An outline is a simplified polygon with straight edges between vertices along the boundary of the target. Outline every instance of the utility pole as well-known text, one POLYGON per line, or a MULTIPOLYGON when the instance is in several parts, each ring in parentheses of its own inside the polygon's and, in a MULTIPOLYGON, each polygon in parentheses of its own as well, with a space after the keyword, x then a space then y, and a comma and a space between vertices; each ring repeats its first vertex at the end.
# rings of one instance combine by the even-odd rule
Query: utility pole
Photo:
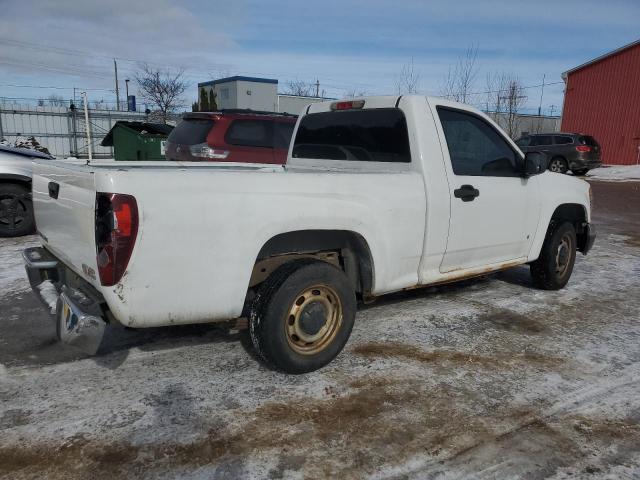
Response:
POLYGON ((87 149, 88 155, 87 166, 92 160, 92 155, 91 140, 90 127, 88 111, 88 103, 87 96, 86 92, 82 92, 84 104, 85 127, 87 142, 87 149))
POLYGON ((114 59, 114 63, 115 79, 115 83, 116 103, 116 108, 119 112, 120 108, 119 89, 118 82, 117 63, 115 57, 114 59))
POLYGON ((550 116, 553 116, 554 108, 555 110, 555 105, 550 105, 550 116))
POLYGON ((545 81, 546 74, 543 74, 542 86, 541 90, 541 94, 538 112, 538 116, 541 116, 541 109, 543 98, 544 91, 545 81))
POLYGON ((127 111, 129 111, 129 96, 128 89, 129 81, 131 81, 127 78, 126 80, 125 78, 126 94, 126 99, 127 107, 127 111))
POLYGON ((317 79, 315 84, 316 86, 316 97, 319 97, 319 89, 320 83, 318 79, 317 79))

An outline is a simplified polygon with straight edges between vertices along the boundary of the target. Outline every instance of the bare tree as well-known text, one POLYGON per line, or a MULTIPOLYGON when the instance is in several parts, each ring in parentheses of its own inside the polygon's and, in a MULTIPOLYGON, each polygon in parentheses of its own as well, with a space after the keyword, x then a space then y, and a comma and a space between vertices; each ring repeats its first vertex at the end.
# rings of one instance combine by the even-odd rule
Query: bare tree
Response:
POLYGON ((63 97, 59 95, 53 94, 52 94, 48 96, 47 100, 50 105, 55 106, 65 106, 67 103, 63 97))
POLYGON ((486 109, 489 116, 490 116, 506 130, 510 137, 515 138, 519 133, 519 128, 520 120, 519 113, 526 102, 527 97, 524 93, 524 89, 520 80, 515 76, 509 74, 501 73, 487 76, 486 109))
POLYGON ((301 80, 289 80, 285 90, 285 94, 301 96, 312 96, 314 88, 314 84, 305 82, 301 80))
POLYGON ((441 95, 448 99, 464 103, 471 103, 471 98, 477 74, 478 68, 476 64, 478 52, 478 47, 472 45, 465 50, 465 54, 459 57, 454 67, 449 67, 448 73, 444 83, 441 88, 441 95))
POLYGON ((420 81, 420 74, 415 69, 413 56, 408 63, 402 66, 399 76, 396 79, 396 90, 399 95, 406 94, 414 94, 418 92, 420 81))
POLYGON ((357 90, 353 88, 348 90, 345 93, 344 98, 351 98, 362 97, 367 95, 367 92, 364 90, 357 90))
POLYGON ((135 79, 138 84, 141 96, 157 108, 163 121, 166 123, 169 114, 177 108, 181 101, 181 96, 187 88, 187 84, 183 79, 183 69, 176 72, 169 70, 164 70, 153 68, 148 65, 142 65, 139 70, 135 75, 135 79))

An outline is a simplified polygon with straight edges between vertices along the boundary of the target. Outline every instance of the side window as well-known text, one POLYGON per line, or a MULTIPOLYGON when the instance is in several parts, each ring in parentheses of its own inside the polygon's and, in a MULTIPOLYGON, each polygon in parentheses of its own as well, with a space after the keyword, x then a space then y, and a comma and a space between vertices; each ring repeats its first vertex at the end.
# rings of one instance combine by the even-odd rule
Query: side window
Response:
POLYGON ((533 137, 532 136, 531 146, 547 146, 552 145, 552 137, 549 135, 537 135, 533 137))
POLYGON ((444 131, 454 173, 458 175, 479 176, 499 176, 506 177, 519 175, 516 154, 512 148, 496 130, 483 120, 474 115, 459 111, 438 107, 437 111, 444 131))
POLYGON ((517 140, 516 143, 519 147, 526 147, 530 145, 531 141, 531 137, 527 136, 524 136, 517 140))
POLYGON ((554 136, 555 144, 564 145, 569 144, 573 144, 573 140, 571 137, 567 136, 554 136))
POLYGON ((273 122, 274 140, 274 147, 281 149, 288 149, 290 144, 293 131, 295 124, 286 122, 273 122))
POLYGON ((271 122, 256 120, 234 120, 225 136, 225 140, 228 144, 242 146, 265 147, 272 147, 273 144, 271 136, 271 122))

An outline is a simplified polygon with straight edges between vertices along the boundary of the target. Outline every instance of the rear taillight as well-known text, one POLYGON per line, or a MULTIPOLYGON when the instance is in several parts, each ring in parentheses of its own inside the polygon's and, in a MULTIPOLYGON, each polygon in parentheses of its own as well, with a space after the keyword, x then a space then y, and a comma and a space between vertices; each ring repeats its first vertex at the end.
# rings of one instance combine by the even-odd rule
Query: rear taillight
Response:
POLYGON ((223 160, 227 158, 229 154, 229 151, 220 149, 216 149, 212 148, 206 143, 201 143, 199 144, 191 145, 189 149, 192 156, 204 159, 223 160))
POLYGON ((580 146, 576 146, 576 151, 581 152, 591 152, 592 149, 591 146, 581 145, 580 146))
POLYGON ((126 270, 136 239, 138 228, 138 212, 137 203, 134 197, 130 195, 98 192, 96 196, 96 215, 95 232, 97 263, 101 285, 106 286, 112 286, 118 283, 126 270))

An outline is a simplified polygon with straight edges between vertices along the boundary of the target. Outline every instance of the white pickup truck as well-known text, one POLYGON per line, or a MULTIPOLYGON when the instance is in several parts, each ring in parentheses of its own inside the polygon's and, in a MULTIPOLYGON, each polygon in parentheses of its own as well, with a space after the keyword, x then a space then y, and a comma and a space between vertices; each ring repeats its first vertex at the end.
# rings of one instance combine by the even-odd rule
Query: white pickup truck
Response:
POLYGON ((60 339, 95 352, 106 324, 115 322, 135 328, 244 319, 258 354, 271 365, 290 373, 310 372, 327 364, 342 350, 352 330, 357 304, 391 292, 454 281, 529 263, 535 286, 556 290, 568 283, 577 251, 586 254, 595 239, 590 210, 590 187, 585 181, 545 171, 545 156, 532 151, 525 156, 505 133, 483 113, 469 106, 424 96, 382 96, 311 104, 297 122, 285 167, 250 164, 145 162, 76 165, 53 161, 36 163, 33 181, 34 214, 43 245, 23 252, 28 274, 35 292, 58 292, 56 320, 60 339))

